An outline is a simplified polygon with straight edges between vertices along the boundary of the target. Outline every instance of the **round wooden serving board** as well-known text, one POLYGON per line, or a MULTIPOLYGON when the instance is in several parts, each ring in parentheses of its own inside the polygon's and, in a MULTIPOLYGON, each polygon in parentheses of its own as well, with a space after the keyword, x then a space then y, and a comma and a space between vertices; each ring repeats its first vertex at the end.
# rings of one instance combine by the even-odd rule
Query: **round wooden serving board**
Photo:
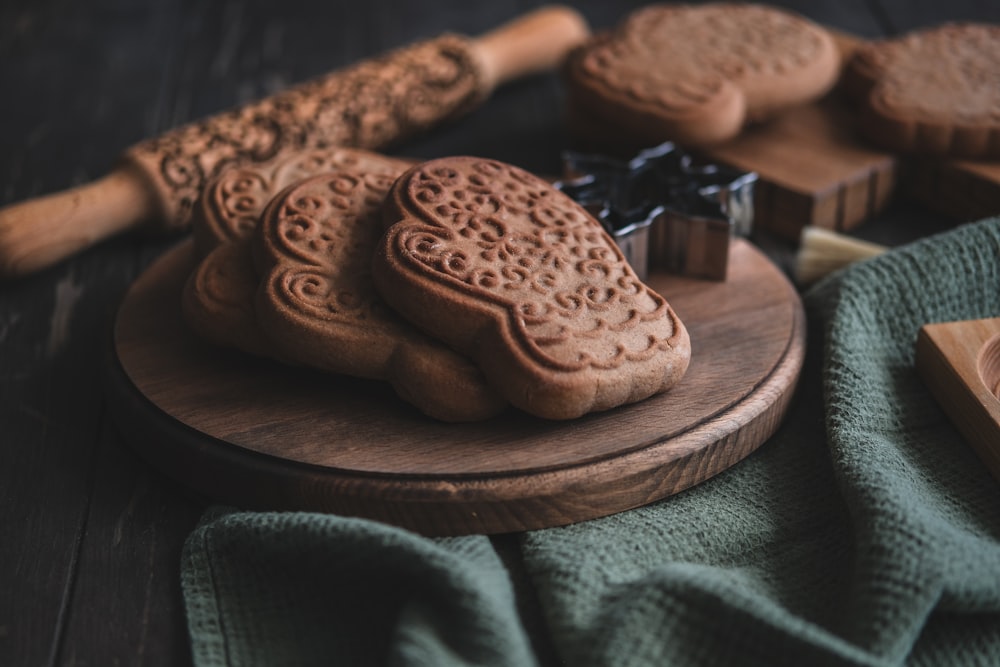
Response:
POLYGON ((785 413, 800 371, 805 348, 804 315, 797 293, 778 268, 750 243, 738 239, 731 247, 728 281, 714 282, 655 273, 646 281, 666 297, 691 332, 693 360, 682 383, 669 392, 633 405, 567 422, 548 422, 513 410, 486 422, 458 425, 435 422, 401 401, 383 384, 297 369, 206 344, 187 329, 180 313, 180 291, 193 263, 189 242, 182 243, 155 262, 136 282, 123 300, 115 326, 108 387, 114 416, 128 441, 156 467, 215 500, 252 509, 307 509, 373 518, 432 535, 509 532, 561 525, 614 513, 658 500, 702 481, 744 459, 774 432, 785 413))

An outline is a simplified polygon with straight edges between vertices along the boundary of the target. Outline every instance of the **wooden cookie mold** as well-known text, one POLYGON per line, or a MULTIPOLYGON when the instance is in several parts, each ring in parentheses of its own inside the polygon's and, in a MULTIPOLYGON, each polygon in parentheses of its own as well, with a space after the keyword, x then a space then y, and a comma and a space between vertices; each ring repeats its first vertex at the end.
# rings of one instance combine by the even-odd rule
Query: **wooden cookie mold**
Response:
POLYGON ((916 344, 916 363, 917 369, 928 388, 958 429, 968 440, 994 477, 1000 480, 1000 318, 992 318, 929 324, 920 329, 916 344))

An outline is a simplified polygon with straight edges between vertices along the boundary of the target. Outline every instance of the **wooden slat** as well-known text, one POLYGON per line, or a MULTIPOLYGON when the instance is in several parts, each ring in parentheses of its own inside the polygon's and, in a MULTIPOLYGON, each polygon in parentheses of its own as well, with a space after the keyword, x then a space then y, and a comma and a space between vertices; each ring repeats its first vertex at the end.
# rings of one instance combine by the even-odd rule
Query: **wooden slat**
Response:
MULTIPOLYGON (((80 651, 70 658, 67 643, 81 614, 90 614, 126 635, 141 622, 136 614, 115 614, 114 595, 123 586, 153 605, 152 591, 120 572, 104 574, 96 591, 81 591, 80 584, 92 572, 87 565, 93 537, 123 518, 123 506, 101 504, 95 488, 105 473, 100 455, 108 438, 102 429, 103 397, 99 382, 110 319, 124 290, 138 272, 134 242, 117 241, 29 279, 0 286, 0 469, 0 501, 9 515, 0 546, 0 665, 62 664, 75 659, 95 664, 114 664, 86 638, 73 640, 80 651)), ((129 12, 111 0, 89 4, 44 2, 0 9, 0 87, 17 93, 0 113, 0 197, 7 202, 65 187, 97 175, 111 163, 120 146, 150 131, 158 77, 170 26, 159 13, 177 10, 173 3, 148 3, 148 14, 129 12)), ((141 507, 127 517, 136 526, 149 526, 161 518, 141 507)), ((135 664, 133 649, 125 648, 122 664, 135 664)), ((159 546, 163 558, 177 556, 159 546)))

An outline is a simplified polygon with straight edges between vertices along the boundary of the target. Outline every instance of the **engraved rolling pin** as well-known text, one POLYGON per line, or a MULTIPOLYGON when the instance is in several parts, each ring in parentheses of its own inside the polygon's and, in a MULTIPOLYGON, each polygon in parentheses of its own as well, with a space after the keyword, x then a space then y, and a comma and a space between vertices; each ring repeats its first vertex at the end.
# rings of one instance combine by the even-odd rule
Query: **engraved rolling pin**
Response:
POLYGON ((301 84, 269 98, 183 126, 128 148, 114 171, 91 183, 0 209, 0 276, 15 277, 42 269, 116 233, 148 225, 155 229, 183 231, 189 227, 192 204, 207 181, 227 167, 264 162, 299 150, 337 145, 379 149, 469 110, 505 81, 555 67, 569 50, 587 38, 589 31, 585 20, 569 7, 549 6, 530 13, 475 39, 451 34, 411 45, 301 84))

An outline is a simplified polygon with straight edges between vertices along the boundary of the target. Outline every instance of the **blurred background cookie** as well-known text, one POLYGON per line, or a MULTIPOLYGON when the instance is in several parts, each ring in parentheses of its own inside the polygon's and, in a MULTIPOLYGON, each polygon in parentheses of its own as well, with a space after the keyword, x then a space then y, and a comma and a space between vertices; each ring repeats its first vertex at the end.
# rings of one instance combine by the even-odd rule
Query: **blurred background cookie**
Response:
POLYGON ((273 345, 261 331, 254 312, 253 302, 258 280, 247 245, 267 204, 284 188, 303 179, 335 169, 348 170, 356 174, 387 174, 394 177, 406 169, 409 163, 377 153, 354 148, 333 147, 307 150, 259 164, 231 168, 209 181, 193 206, 192 223, 195 255, 199 261, 186 283, 182 298, 184 316, 189 325, 202 337, 216 344, 235 348, 259 356, 275 356, 273 345))
POLYGON ((761 120, 784 108, 817 99, 832 87, 838 75, 839 55, 833 40, 823 28, 794 14, 762 5, 712 3, 703 5, 652 5, 634 12, 613 30, 595 36, 571 54, 564 68, 568 91, 568 111, 571 127, 607 128, 599 133, 624 136, 629 142, 650 145, 670 140, 691 147, 715 144, 734 137, 749 122, 761 120))
POLYGON ((917 153, 972 158, 1000 158, 1000 26, 974 23, 951 23, 907 34, 899 38, 869 43, 859 48, 847 64, 844 74, 844 87, 858 98, 861 109, 860 128, 873 143, 901 153, 917 153))

